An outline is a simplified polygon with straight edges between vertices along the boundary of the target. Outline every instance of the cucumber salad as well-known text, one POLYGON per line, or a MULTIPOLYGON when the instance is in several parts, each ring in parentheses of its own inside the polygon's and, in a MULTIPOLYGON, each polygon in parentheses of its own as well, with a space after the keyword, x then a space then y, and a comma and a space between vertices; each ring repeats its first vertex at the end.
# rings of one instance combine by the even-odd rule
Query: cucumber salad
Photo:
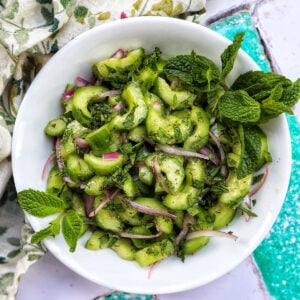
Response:
POLYGON ((18 192, 19 204, 28 213, 38 217, 55 216, 48 226, 32 235, 32 244, 62 233, 71 252, 75 251, 78 240, 84 234, 88 234, 85 248, 92 250, 110 248, 124 260, 134 260, 143 268, 174 254, 183 260, 206 245, 211 238, 225 237, 235 240, 239 237, 225 227, 236 217, 248 220, 255 216, 255 193, 263 186, 268 174, 268 165, 272 160, 268 147, 268 139, 260 125, 284 113, 290 113, 300 97, 300 79, 293 82, 282 75, 260 71, 249 71, 241 75, 229 86, 226 79, 232 68, 243 39, 243 33, 239 33, 220 56, 220 68, 208 58, 194 52, 167 58, 158 47, 147 53, 143 48, 125 50, 119 49, 110 57, 95 63, 91 69, 91 78, 76 77, 62 92, 63 114, 49 122, 43 131, 53 142, 53 150, 43 169, 42 177, 47 183, 45 192, 31 189, 18 192))

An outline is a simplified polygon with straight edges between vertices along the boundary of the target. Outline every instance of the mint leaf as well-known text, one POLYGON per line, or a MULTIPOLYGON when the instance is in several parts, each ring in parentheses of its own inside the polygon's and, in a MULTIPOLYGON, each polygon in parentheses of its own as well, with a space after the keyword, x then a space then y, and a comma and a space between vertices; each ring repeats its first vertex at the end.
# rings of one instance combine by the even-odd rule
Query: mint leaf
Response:
POLYGON ((256 122, 259 120, 261 112, 260 104, 251 97, 245 91, 241 90, 235 91, 226 91, 219 101, 218 105, 219 113, 221 117, 226 118, 230 120, 242 123, 251 123, 256 122))
POLYGON ((290 86, 286 88, 283 92, 281 99, 280 97, 280 102, 284 103, 287 106, 291 108, 297 103, 300 98, 300 78, 299 78, 290 86))
POLYGON ((223 82, 228 74, 229 74, 233 67, 238 52, 241 46, 244 36, 244 32, 241 32, 236 34, 232 43, 232 44, 227 47, 221 55, 222 69, 221 75, 221 79, 223 82))
MULTIPOLYGON (((271 92, 276 85, 281 84, 283 88, 290 86, 293 83, 282 75, 270 72, 266 73, 262 71, 249 71, 240 75, 236 80, 231 87, 231 90, 240 90, 240 89, 244 90, 252 97, 258 101, 257 95, 262 95, 259 93, 263 92, 263 94, 267 96, 271 94, 271 92)), ((266 97, 258 97, 262 100, 266 97)))
POLYGON ((182 84, 182 88, 186 88, 192 91, 209 91, 214 89, 216 85, 220 80, 220 71, 214 62, 206 57, 198 55, 194 51, 189 55, 179 55, 167 61, 164 71, 166 75, 169 79, 176 78, 180 79, 182 84))
POLYGON ((238 179, 243 178, 252 173, 258 170, 262 165, 271 160, 270 154, 268 151, 267 138, 263 131, 257 126, 244 126, 242 136, 240 133, 241 140, 243 147, 243 151, 240 163, 237 170, 237 175, 238 179), (241 139, 243 135, 243 140, 241 139))
POLYGON ((220 98, 224 95, 225 91, 223 87, 221 85, 217 85, 216 89, 207 93, 207 99, 208 109, 211 114, 216 115, 217 115, 218 111, 217 109, 220 98))
POLYGON ((39 217, 44 217, 63 211, 67 206, 65 202, 60 198, 54 195, 48 194, 48 193, 31 189, 27 189, 22 191, 18 193, 18 201, 20 206, 28 213, 34 216, 39 217))
POLYGON ((53 237, 59 234, 60 230, 60 222, 62 215, 61 213, 56 219, 51 222, 49 226, 33 234, 32 238, 31 239, 31 243, 35 244, 39 243, 43 240, 51 236, 53 237))
POLYGON ((69 210, 64 217, 62 223, 62 232, 66 242, 69 245, 70 249, 69 247, 70 252, 74 252, 77 244, 77 242, 81 234, 83 225, 83 222, 79 215, 73 210, 69 210))

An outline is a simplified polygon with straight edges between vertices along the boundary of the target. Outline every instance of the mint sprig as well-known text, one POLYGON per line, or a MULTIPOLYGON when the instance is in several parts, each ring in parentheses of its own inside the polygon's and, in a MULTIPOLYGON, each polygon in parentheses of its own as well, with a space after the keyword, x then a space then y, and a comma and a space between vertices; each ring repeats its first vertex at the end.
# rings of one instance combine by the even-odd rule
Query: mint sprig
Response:
POLYGON ((77 244, 77 242, 82 232, 83 226, 83 222, 79 215, 73 210, 69 210, 65 215, 62 222, 62 232, 66 242, 69 246, 70 248, 69 247, 70 252, 74 252, 77 244))
POLYGON ((225 80, 227 76, 233 68, 235 60, 242 43, 244 36, 244 32, 241 32, 236 34, 232 43, 232 44, 227 47, 221 55, 222 69, 221 76, 221 80, 225 80))
POLYGON ((83 228, 83 220, 74 210, 68 209, 68 206, 64 200, 54 195, 40 191, 31 189, 27 189, 18 193, 18 201, 21 207, 28 213, 37 217, 44 217, 52 215, 56 213, 60 213, 54 220, 50 222, 49 226, 35 233, 32 237, 31 242, 34 243, 39 243, 43 240, 49 237, 54 237, 60 233, 61 223, 61 219, 63 216, 62 225, 62 232, 65 239, 70 248, 70 252, 74 252, 79 238, 81 235, 83 228))
POLYGON ((27 189, 22 191, 18 193, 18 201, 20 206, 28 213, 34 216, 39 217, 44 217, 58 213, 64 211, 67 207, 66 202, 62 199, 54 195, 39 191, 31 189, 27 189))
POLYGON ((49 237, 54 237, 60 233, 60 221, 63 214, 60 214, 55 220, 51 221, 49 226, 39 231, 34 234, 33 235, 31 239, 31 243, 35 244, 39 243, 43 240, 49 237))

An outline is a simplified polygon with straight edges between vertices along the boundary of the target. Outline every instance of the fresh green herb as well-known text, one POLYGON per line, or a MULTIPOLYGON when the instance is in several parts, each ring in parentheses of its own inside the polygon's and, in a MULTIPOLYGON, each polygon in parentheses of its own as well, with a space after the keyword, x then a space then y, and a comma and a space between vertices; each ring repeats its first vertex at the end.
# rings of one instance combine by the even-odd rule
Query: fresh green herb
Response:
POLYGON ((101 102, 97 102, 93 103, 93 101, 89 107, 92 117, 91 128, 95 129, 98 128, 105 123, 109 121, 113 111, 111 106, 105 103, 101 102))
POLYGON ((70 248, 70 252, 74 252, 77 244, 77 242, 82 232, 83 226, 83 222, 82 220, 75 211, 71 210, 69 210, 65 215, 62 221, 62 232, 66 242, 69 246, 70 248))
POLYGON ((257 175, 252 177, 252 185, 254 185, 260 182, 261 182, 261 181, 264 176, 263 172, 262 174, 257 175))
POLYGON ((154 51, 148 55, 146 55, 143 61, 142 66, 144 67, 148 66, 155 67, 156 64, 160 59, 162 53, 160 49, 157 47, 155 47, 154 51))
POLYGON ((54 237, 60 233, 60 221, 62 217, 63 214, 60 214, 57 218, 52 221, 51 221, 49 226, 33 234, 32 238, 31 239, 31 243, 35 244, 39 243, 43 240, 49 237, 54 237))
POLYGON ((31 189, 27 189, 22 191, 18 193, 18 201, 20 206, 28 213, 34 216, 39 217, 45 217, 62 211, 67 208, 66 203, 60 198, 56 196, 39 191, 31 189))
POLYGON ((207 92, 215 89, 216 85, 220 80, 220 71, 213 61, 203 56, 198 55, 194 51, 189 55, 179 55, 167 61, 164 71, 168 78, 176 78, 180 79, 184 87, 192 91, 203 91, 207 92))
POLYGON ((244 32, 239 32, 241 33, 236 34, 234 38, 233 43, 227 47, 221 55, 222 68, 221 77, 221 81, 223 81, 224 82, 227 76, 233 68, 236 57, 239 50, 241 46, 244 36, 244 32))
POLYGON ((255 213, 249 209, 245 207, 240 204, 238 207, 238 209, 242 211, 243 213, 251 217, 258 217, 256 213, 255 213))
POLYGON ((242 90, 238 90, 236 91, 226 91, 219 101, 218 106, 220 116, 229 120, 241 123, 254 123, 259 121, 261 112, 260 104, 258 102, 248 95, 248 93, 242 90))

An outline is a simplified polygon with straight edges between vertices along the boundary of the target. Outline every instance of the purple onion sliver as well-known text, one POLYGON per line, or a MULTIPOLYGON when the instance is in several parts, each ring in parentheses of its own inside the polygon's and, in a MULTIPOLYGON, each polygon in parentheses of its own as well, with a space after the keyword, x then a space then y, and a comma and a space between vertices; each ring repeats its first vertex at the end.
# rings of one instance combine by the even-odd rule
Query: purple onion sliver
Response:
POLYGON ((126 55, 124 50, 120 48, 121 49, 119 49, 110 57, 113 58, 124 58, 126 55))
POLYGON ((94 197, 86 194, 84 196, 84 202, 85 212, 88 217, 92 217, 90 215, 92 212, 93 211, 94 197))
POLYGON ((181 156, 190 157, 194 157, 202 159, 209 160, 209 157, 200 153, 183 149, 184 148, 179 148, 166 145, 159 144, 155 144, 156 147, 165 153, 170 154, 181 156))
POLYGON ((55 153, 58 167, 61 173, 62 171, 62 174, 65 170, 65 165, 63 160, 61 156, 60 157, 61 144, 62 140, 61 138, 57 138, 55 145, 55 153))
POLYGON ((74 140, 75 142, 78 147, 82 149, 86 149, 89 148, 89 144, 86 142, 87 141, 83 139, 76 136, 75 135, 74 140))
POLYGON ((63 98, 63 99, 67 100, 73 97, 73 96, 75 92, 75 88, 72 88, 66 91, 62 94, 63 98))
POLYGON ((52 152, 47 159, 43 167, 42 171, 42 175, 41 177, 43 181, 46 177, 46 173, 49 165, 55 158, 55 154, 56 153, 52 152))
POLYGON ((90 82, 83 78, 79 76, 77 76, 75 80, 75 82, 77 86, 82 87, 90 85, 90 82))
POLYGON ((156 238, 161 236, 163 234, 160 232, 156 233, 158 234, 146 235, 132 234, 124 232, 121 232, 117 234, 121 237, 129 238, 140 239, 151 239, 156 238))
POLYGON ((209 147, 205 146, 201 148, 199 152, 204 155, 208 156, 211 161, 216 165, 219 165, 220 163, 220 159, 209 147))
POLYGON ((215 134, 211 131, 209 131, 209 135, 213 140, 218 148, 220 155, 221 161, 222 163, 225 159, 225 153, 220 141, 219 140, 215 134))
POLYGON ((119 95, 123 92, 120 90, 110 90, 106 91, 96 95, 96 97, 103 98, 108 97, 114 95, 119 95))
POLYGON ((63 177, 64 182, 72 184, 76 184, 77 183, 73 181, 70 177, 66 176, 63 177))
POLYGON ((93 217, 105 206, 118 194, 119 190, 118 189, 116 190, 112 193, 111 194, 108 190, 106 193, 106 199, 99 204, 95 210, 90 212, 88 215, 89 217, 93 217))
POLYGON ((176 246, 179 246, 181 242, 186 236, 188 233, 189 229, 189 225, 193 224, 194 223, 194 219, 191 215, 187 214, 186 214, 184 218, 181 231, 179 233, 176 238, 175 243, 176 246))
POLYGON ((194 231, 189 233, 186 237, 186 240, 188 240, 204 236, 215 237, 223 237, 235 240, 235 242, 238 238, 239 237, 233 234, 220 231, 216 230, 197 230, 199 231, 194 231))
POLYGON ((177 216, 170 213, 156 209, 148 207, 149 206, 142 205, 133 201, 126 199, 123 198, 122 201, 129 206, 141 212, 152 215, 160 216, 168 218, 175 220, 177 216))

